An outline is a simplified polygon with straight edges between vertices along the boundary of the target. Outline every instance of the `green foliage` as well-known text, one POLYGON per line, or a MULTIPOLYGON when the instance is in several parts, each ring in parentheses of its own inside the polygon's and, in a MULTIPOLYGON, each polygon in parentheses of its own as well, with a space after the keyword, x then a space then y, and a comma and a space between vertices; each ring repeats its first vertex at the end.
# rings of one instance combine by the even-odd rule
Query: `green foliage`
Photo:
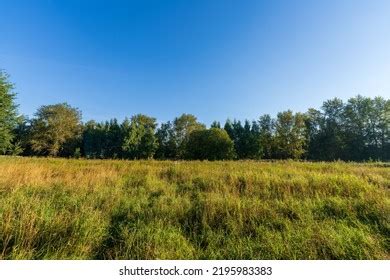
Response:
POLYGON ((178 162, 54 159, 0 157, 0 170, 4 170, 0 179, 0 259, 390 259, 390 200, 388 188, 390 181, 389 164, 321 163, 282 161, 275 162, 243 161, 198 161, 178 162))
POLYGON ((306 138, 306 128, 303 115, 299 113, 294 115, 291 111, 284 111, 286 112, 279 113, 277 117, 275 132, 275 154, 277 158, 282 159, 289 159, 287 158, 297 159, 301 158, 305 151, 304 149, 306 138))
POLYGON ((13 91, 14 87, 12 83, 9 82, 9 76, 4 72, 0 70, 0 154, 14 153, 16 149, 19 151, 19 147, 13 147, 12 142, 14 138, 13 131, 17 124, 17 106, 15 103, 15 99, 16 95, 13 91))
POLYGON ((130 120, 125 119, 120 125, 116 119, 99 123, 92 120, 82 126, 81 119, 81 112, 65 103, 43 106, 39 109, 32 120, 16 116, 15 95, 12 91, 14 86, 8 81, 8 75, 0 71, 0 154, 98 158, 149 159, 224 159, 233 157, 237 159, 303 159, 329 161, 337 160, 354 161, 390 161, 390 100, 380 97, 370 98, 359 95, 345 102, 337 98, 325 101, 320 110, 310 108, 305 114, 286 111, 279 113, 275 119, 268 115, 263 115, 256 121, 227 120, 223 128, 219 122, 212 122, 210 130, 205 131, 207 126, 198 122, 194 115, 184 114, 158 126, 155 119, 141 114, 133 116, 130 120), (228 138, 233 142, 233 150, 230 149, 228 138))
POLYGON ((60 103, 62 104, 49 105, 40 107, 35 115, 35 117, 31 122, 30 142, 32 150, 36 153, 41 155, 54 156, 60 155, 67 156, 72 156, 79 143, 81 134, 81 112, 77 109, 72 107, 66 103, 60 103))
POLYGON ((124 140, 122 148, 127 158, 136 159, 145 159, 152 158, 157 149, 158 145, 157 139, 155 135, 156 123, 156 119, 149 117, 145 115, 140 114, 132 117, 130 123, 128 130, 125 134, 124 140))
MULTIPOLYGON (((379 160, 386 161, 390 159, 390 101, 379 97, 373 99, 358 96, 345 103, 338 98, 324 102, 321 110, 309 109, 305 114, 288 111, 279 113, 275 120, 269 115, 262 115, 258 121, 233 121, 227 120, 223 128, 233 142, 234 146, 233 154, 236 159, 298 159, 325 160, 329 161, 338 159, 358 161, 371 160, 379 160)), ((163 123, 158 127, 153 118, 147 117, 145 121, 134 116, 132 120, 126 119, 121 125, 115 119, 102 123, 92 121, 85 123, 82 144, 81 154, 88 158, 126 158, 130 159, 143 158, 169 159, 206 158, 192 155, 188 143, 191 133, 195 131, 204 130, 205 126, 197 121, 196 116, 183 114, 172 122, 163 123)), ((30 154, 28 145, 22 145, 26 155, 30 154)), ((220 129, 221 125, 216 121, 210 127, 220 129)), ((220 156, 208 154, 207 159, 221 158, 220 156)))
POLYGON ((338 98, 324 102, 322 112, 312 109, 307 113, 308 119, 307 123, 309 130, 308 140, 309 138, 308 158, 312 159, 327 160, 333 160, 338 159, 358 161, 371 159, 380 160, 390 160, 389 146, 390 138, 390 100, 379 97, 373 99, 359 96, 347 100, 349 101, 345 104, 338 98))
POLYGON ((261 149, 260 154, 261 152, 261 158, 268 159, 269 159, 273 158, 275 146, 274 143, 273 135, 274 135, 275 124, 270 115, 264 115, 260 117, 259 122, 259 145, 261 149))
POLYGON ((173 140, 175 144, 176 148, 176 158, 183 158, 186 153, 186 147, 189 136, 193 131, 205 129, 205 125, 198 122, 196 116, 189 114, 183 114, 179 117, 174 119, 173 126, 173 140))
POLYGON ((219 128, 220 130, 221 126, 220 122, 214 121, 211 125, 210 127, 213 128, 219 128))
POLYGON ((209 128, 211 129, 196 130, 191 133, 187 142, 186 151, 187 151, 186 158, 190 159, 207 160, 221 160, 232 159, 234 155, 234 144, 225 130, 218 128, 209 128))
POLYGON ((194 131, 205 129, 205 125, 198 122, 196 117, 190 114, 183 114, 179 117, 175 118, 173 122, 162 123, 160 127, 157 131, 156 135, 158 143, 158 149, 156 153, 156 158, 163 159, 175 159, 184 158, 187 152, 186 148, 189 137, 190 134, 194 131))
POLYGON ((345 121, 349 125, 344 127, 344 136, 346 148, 346 153, 350 159, 356 161, 363 160, 370 155, 375 159, 380 159, 380 153, 385 152, 382 148, 386 146, 385 140, 388 133, 390 122, 390 111, 386 112, 386 101, 382 98, 378 97, 374 99, 359 96, 349 99, 344 109, 344 117, 345 121))
POLYGON ((14 147, 13 150, 12 155, 31 155, 32 153, 30 143, 29 144, 30 138, 30 124, 28 120, 25 116, 20 116, 17 118, 17 122, 16 126, 13 131, 14 137, 13 141, 12 142, 14 147))
POLYGON ((90 158, 123 158, 124 154, 122 148, 124 138, 125 134, 128 130, 129 125, 129 121, 126 120, 120 125, 116 119, 112 119, 103 123, 96 123, 95 121, 91 121, 87 122, 84 126, 82 146, 83 148, 85 157, 90 158))
POLYGON ((236 154, 238 159, 258 159, 261 157, 260 136, 260 127, 256 122, 252 122, 252 124, 247 120, 245 120, 244 126, 238 121, 234 120, 234 122, 227 120, 225 124, 224 128, 227 132, 229 136, 233 141, 236 154))
POLYGON ((175 139, 175 133, 173 128, 173 124, 169 121, 166 123, 162 123, 160 127, 157 130, 156 135, 158 143, 158 148, 156 152, 156 158, 161 159, 172 159, 176 158, 177 152, 177 147, 175 139))

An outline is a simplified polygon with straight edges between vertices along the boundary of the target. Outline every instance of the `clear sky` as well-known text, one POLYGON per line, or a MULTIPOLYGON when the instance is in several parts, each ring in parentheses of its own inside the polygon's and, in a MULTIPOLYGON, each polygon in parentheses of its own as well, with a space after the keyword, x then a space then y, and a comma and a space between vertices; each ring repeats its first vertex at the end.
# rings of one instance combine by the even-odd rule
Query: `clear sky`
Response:
POLYGON ((2 0, 0 4, 0 67, 8 72, 16 86, 20 113, 31 116, 40 105, 66 102, 82 110, 84 120, 95 119, 100 121, 116 117, 120 120, 137 113, 144 113, 155 117, 160 121, 170 120, 184 112, 193 114, 208 125, 214 120, 223 121, 227 118, 254 119, 265 113, 275 114, 283 110, 305 111, 309 107, 320 107, 322 101, 336 96, 345 99, 357 95, 390 97, 390 1, 365 0, 288 1, 272 0, 175 0, 83 1, 79 0, 55 1, 2 0))

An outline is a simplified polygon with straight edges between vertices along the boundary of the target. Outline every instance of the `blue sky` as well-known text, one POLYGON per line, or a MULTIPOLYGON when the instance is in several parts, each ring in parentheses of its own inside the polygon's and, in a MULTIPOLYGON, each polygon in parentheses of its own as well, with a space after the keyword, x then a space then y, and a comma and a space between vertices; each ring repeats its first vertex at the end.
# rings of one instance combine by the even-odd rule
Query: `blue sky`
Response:
POLYGON ((155 117, 160 121, 170 120, 184 112, 193 114, 208 125, 214 120, 223 121, 227 118, 254 119, 265 113, 275 114, 283 110, 305 111, 309 107, 319 107, 323 101, 336 96, 345 99, 357 95, 390 97, 390 1, 329 0, 325 1, 198 0, 156 1, 149 0, 119 1, 34 1, 2 0, 0 22, 0 67, 8 72, 16 86, 20 113, 31 116, 40 105, 66 102, 82 110, 84 120, 95 119, 101 121, 115 117, 119 119, 138 113, 144 113, 155 117))

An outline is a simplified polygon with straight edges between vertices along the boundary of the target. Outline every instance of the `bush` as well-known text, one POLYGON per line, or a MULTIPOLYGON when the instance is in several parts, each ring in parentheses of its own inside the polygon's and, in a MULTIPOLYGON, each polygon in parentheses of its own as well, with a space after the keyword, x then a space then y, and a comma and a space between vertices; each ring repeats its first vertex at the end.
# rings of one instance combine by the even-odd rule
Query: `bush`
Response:
POLYGON ((234 154, 234 144, 225 130, 217 128, 208 129, 195 131, 190 134, 186 149, 187 159, 209 160, 224 160, 233 158, 234 154))

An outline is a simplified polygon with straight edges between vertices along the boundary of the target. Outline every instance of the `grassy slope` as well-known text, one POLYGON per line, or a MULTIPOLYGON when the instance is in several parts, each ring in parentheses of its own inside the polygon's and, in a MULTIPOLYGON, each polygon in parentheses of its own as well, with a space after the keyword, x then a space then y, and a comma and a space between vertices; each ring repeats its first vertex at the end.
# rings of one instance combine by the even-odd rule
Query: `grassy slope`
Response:
POLYGON ((210 162, 100 161, 49 159, 13 158, 0 157, 0 259, 390 259, 390 166, 337 163, 255 162, 210 162))

